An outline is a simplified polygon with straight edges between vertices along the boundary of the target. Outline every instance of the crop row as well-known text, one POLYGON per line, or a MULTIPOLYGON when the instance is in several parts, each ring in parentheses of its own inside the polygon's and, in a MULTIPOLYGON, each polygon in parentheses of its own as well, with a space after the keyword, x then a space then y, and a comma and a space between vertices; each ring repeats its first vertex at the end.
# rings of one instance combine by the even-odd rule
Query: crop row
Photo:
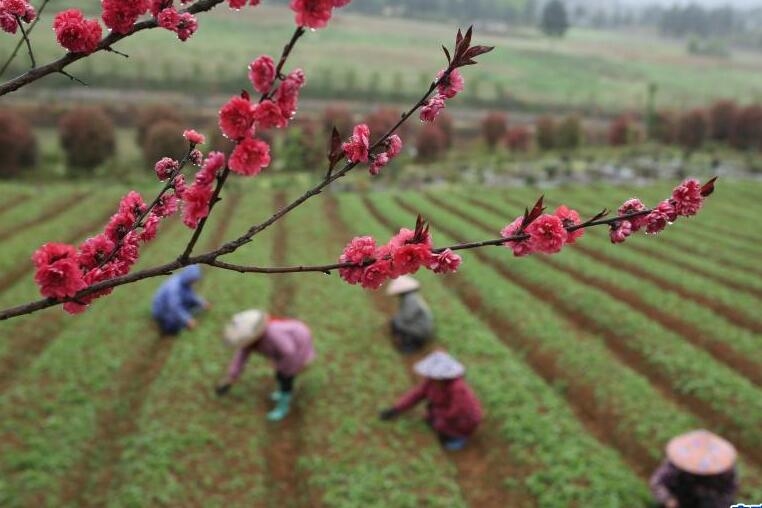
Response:
MULTIPOLYGON (((522 356, 527 352, 520 347, 513 349, 504 347, 513 330, 490 328, 483 315, 474 312, 474 308, 487 306, 487 298, 475 302, 473 294, 454 296, 446 287, 472 285, 480 290, 486 286, 493 287, 503 300, 510 287, 477 265, 465 267, 463 274, 438 278, 424 272, 419 275, 424 282, 424 294, 436 313, 439 342, 464 362, 469 369, 467 376, 485 405, 487 416, 498 428, 495 439, 509 448, 506 460, 517 465, 515 477, 506 479, 506 484, 525 489, 532 494, 540 506, 567 506, 577 504, 587 506, 643 506, 647 497, 643 482, 629 469, 617 452, 603 445, 587 432, 591 429, 582 425, 569 407, 552 379, 544 379, 525 365, 522 356)), ((391 231, 372 219, 355 196, 347 196, 342 199, 342 215, 354 218, 355 229, 359 232, 376 234, 381 239, 388 237, 391 231)), ((387 195, 374 195, 373 201, 388 224, 408 225, 413 217, 395 206, 387 195)), ((510 321, 530 319, 534 310, 524 315, 521 311, 533 306, 531 300, 517 303, 504 317, 510 321)), ((438 231, 435 239, 442 240, 438 231)))
MULTIPOLYGON (((719 424, 718 428, 752 451, 759 450, 762 438, 758 431, 762 417, 762 394, 740 375, 715 361, 709 354, 691 345, 678 335, 598 288, 579 283, 570 274, 551 266, 535 256, 516 261, 506 256, 506 251, 496 249, 484 251, 492 262, 500 265, 508 277, 545 290, 554 298, 554 305, 570 316, 585 319, 585 326, 608 337, 609 342, 640 358, 641 367, 670 385, 671 390, 688 400, 701 404, 702 409, 712 413, 719 424), (732 412, 727 409, 739 405, 746 409, 742 412, 732 412)), ((435 228, 452 232, 460 239, 470 238, 479 228, 455 215, 433 205, 421 196, 412 196, 406 201, 430 218, 435 228)))

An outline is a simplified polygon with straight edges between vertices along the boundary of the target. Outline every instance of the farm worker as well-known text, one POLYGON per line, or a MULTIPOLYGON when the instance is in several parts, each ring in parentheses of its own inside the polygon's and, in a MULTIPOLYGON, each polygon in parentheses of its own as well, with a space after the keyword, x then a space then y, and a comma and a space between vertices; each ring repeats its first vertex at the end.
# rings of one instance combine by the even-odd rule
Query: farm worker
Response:
POLYGON ((402 276, 391 281, 387 289, 387 294, 391 296, 399 296, 399 309, 391 321, 392 333, 403 352, 413 352, 422 348, 424 344, 432 338, 434 331, 434 322, 431 310, 419 293, 420 283, 415 279, 409 276, 402 276))
POLYGON ((425 399, 428 403, 426 420, 437 433, 442 446, 448 450, 459 450, 464 447, 469 436, 473 434, 482 420, 483 412, 479 401, 463 377, 465 370, 464 366, 444 351, 435 351, 414 365, 414 371, 425 378, 423 382, 401 397, 394 406, 381 412, 380 416, 381 420, 390 420, 425 399))
POLYGON ((314 359, 316 355, 310 330, 305 324, 300 321, 293 319, 271 317, 261 310, 252 309, 236 314, 225 328, 224 336, 226 344, 236 350, 229 367, 227 375, 216 387, 217 395, 224 395, 238 379, 251 353, 255 352, 271 360, 274 365, 278 389, 270 396, 276 404, 274 409, 267 414, 267 418, 272 421, 279 421, 288 414, 292 398, 293 383, 296 375, 303 371, 314 359))
POLYGON ((738 479, 735 466, 737 453, 733 445, 724 439, 706 430, 696 430, 676 437, 669 441, 666 448, 666 459, 653 474, 650 480, 650 486, 657 503, 666 508, 726 508, 733 505, 738 487, 738 479))
POLYGON ((201 279, 201 268, 195 264, 186 268, 163 283, 155 295, 152 304, 152 315, 165 335, 175 335, 185 328, 194 328, 196 324, 192 314, 203 308, 207 309, 210 305, 193 291, 193 285, 201 279))

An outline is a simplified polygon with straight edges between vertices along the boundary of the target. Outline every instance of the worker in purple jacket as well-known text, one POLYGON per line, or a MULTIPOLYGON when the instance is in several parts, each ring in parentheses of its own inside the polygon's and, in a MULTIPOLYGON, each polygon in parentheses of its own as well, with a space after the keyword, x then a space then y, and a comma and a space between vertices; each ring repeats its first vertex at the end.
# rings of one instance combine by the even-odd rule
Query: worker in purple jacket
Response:
POLYGON ((651 476, 650 485, 653 495, 660 506, 667 508, 727 508, 734 504, 738 486, 738 478, 735 466, 737 453, 733 445, 724 439, 706 430, 697 430, 673 438, 666 447, 667 458, 651 476))
POLYGON ((303 371, 314 359, 316 354, 313 345, 311 332, 305 324, 295 319, 274 318, 259 310, 252 309, 236 314, 225 329, 225 342, 236 350, 229 367, 227 375, 216 387, 217 395, 224 395, 238 379, 251 353, 257 353, 271 360, 275 368, 278 387, 271 397, 276 403, 275 408, 266 415, 270 421, 279 421, 288 414, 292 398, 293 384, 296 375, 303 371))

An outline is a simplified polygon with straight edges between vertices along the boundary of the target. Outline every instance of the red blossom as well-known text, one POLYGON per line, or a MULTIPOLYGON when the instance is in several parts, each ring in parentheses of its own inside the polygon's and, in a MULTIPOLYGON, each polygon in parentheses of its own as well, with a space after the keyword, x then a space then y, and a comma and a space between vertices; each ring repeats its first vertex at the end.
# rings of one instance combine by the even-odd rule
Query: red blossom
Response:
POLYGON ((174 214, 178 209, 178 197, 174 194, 165 193, 161 196, 157 204, 153 209, 153 213, 160 217, 167 217, 174 214))
POLYGON ((147 0, 102 0, 102 18, 106 26, 111 29, 116 33, 125 34, 131 31, 134 24, 141 15, 148 11, 151 3, 147 0))
POLYGON ((219 113, 219 125, 222 132, 225 136, 233 140, 238 140, 243 138, 251 133, 254 118, 252 105, 248 99, 238 96, 233 96, 221 109, 219 113))
POLYGON ((530 235, 529 243, 533 251, 548 254, 558 253, 562 248, 567 237, 567 233, 560 218, 554 215, 543 214, 526 228, 526 233, 530 235))
POLYGON ((90 53, 97 49, 101 39, 102 30, 100 25, 97 20, 89 20, 85 19, 81 11, 77 9, 69 9, 59 12, 55 17, 53 23, 53 27, 56 34, 56 38, 59 44, 68 50, 74 53, 90 53))
POLYGON ((49 243, 42 246, 33 254, 32 259, 37 269, 34 277, 42 295, 46 297, 61 298, 73 296, 86 286, 77 259, 77 253, 75 248, 69 245, 56 243, 49 243))
POLYGON ((187 189, 185 180, 184 175, 180 174, 181 175, 177 175, 173 181, 173 185, 175 192, 176 197, 182 199, 184 194, 187 189))
MULTIPOLYGON (((625 215, 645 210, 646 208, 644 204, 637 198, 633 198, 626 201, 618 210, 619 215, 625 215)), ((627 218, 631 226, 632 232, 636 232, 646 225, 647 221, 645 215, 627 218)))
POLYGON ((673 205, 678 216, 684 216, 686 217, 695 215, 702 207, 704 198, 701 192, 701 185, 696 179, 687 179, 673 190, 672 197, 673 205))
POLYGON ((393 272, 395 276, 415 273, 422 266, 428 267, 432 261, 432 254, 430 245, 422 244, 406 244, 396 248, 393 248, 391 252, 393 272))
POLYGON ((450 249, 447 249, 442 252, 433 256, 428 267, 430 269, 435 273, 440 274, 455 273, 461 264, 462 262, 462 258, 450 249))
POLYGON ((210 203, 213 191, 211 186, 199 185, 195 183, 186 190, 183 196, 183 221, 185 225, 192 229, 197 227, 200 220, 208 216, 210 203))
MULTIPOLYGON (((570 209, 564 205, 561 205, 555 210, 554 215, 560 218, 565 229, 566 228, 580 224, 580 217, 577 211, 570 209)), ((567 232, 565 243, 574 244, 576 240, 584 235, 584 229, 578 229, 572 232, 567 232)))
MULTIPOLYGON (((528 239, 521 240, 514 240, 505 242, 505 247, 512 249, 514 256, 519 257, 525 256, 531 254, 533 251, 528 239)), ((505 238, 514 236, 520 234, 521 226, 524 220, 524 216, 520 216, 501 230, 501 237, 505 238)))
POLYGON ((193 35, 198 30, 198 23, 195 17, 187 12, 180 14, 179 21, 175 30, 178 38, 181 41, 185 41, 193 35))
POLYGON ((670 221, 669 220, 668 216, 657 209, 655 209, 649 213, 646 217, 646 232, 650 234, 655 234, 660 232, 664 230, 670 221))
POLYGON ((214 151, 215 152, 210 152, 201 169, 197 173, 195 177, 195 183, 202 186, 211 186, 215 179, 219 170, 225 167, 225 157, 222 152, 214 151))
POLYGON ((147 207, 141 195, 135 191, 131 191, 121 199, 119 206, 119 211, 129 213, 135 216, 139 216, 146 211, 147 207))
POLYGON ((677 212, 672 204, 669 200, 664 200, 656 207, 656 211, 657 210, 665 215, 670 223, 674 222, 678 218, 677 212))
POLYGON ((381 169, 387 165, 389 161, 389 156, 385 153, 381 153, 375 156, 374 155, 372 162, 369 167, 369 173, 374 176, 380 174, 381 169))
POLYGON ((390 260, 380 259, 375 262, 363 270, 362 277, 360 282, 363 288, 375 290, 381 287, 392 275, 392 265, 390 260))
POLYGON ((291 10, 295 12, 295 21, 298 26, 302 26, 317 29, 325 27, 332 16, 333 0, 291 0, 290 5, 291 10))
POLYGON ((399 155, 402 151, 403 143, 401 139, 397 134, 393 134, 388 138, 386 142, 388 147, 386 153, 390 159, 395 157, 399 155))
POLYGON ((165 157, 156 162, 154 169, 159 180, 165 180, 171 176, 172 172, 179 168, 179 162, 169 157, 165 157))
MULTIPOLYGON (((440 81, 437 86, 439 94, 445 99, 449 99, 455 97, 460 92, 464 90, 464 80, 458 69, 453 69, 450 73, 447 79, 440 81)), ((437 74, 436 79, 440 80, 445 73, 444 68, 437 74)))
POLYGON ((80 266, 86 271, 90 270, 99 266, 111 253, 115 247, 115 243, 104 234, 101 234, 88 239, 80 245, 77 259, 80 266))
POLYGON ((611 243, 617 244, 619 243, 623 243, 627 237, 631 235, 633 231, 631 223, 627 220, 624 220, 613 223, 610 227, 610 237, 611 243))
POLYGON ((159 26, 168 30, 175 32, 180 22, 180 15, 176 9, 169 7, 161 10, 157 16, 157 22, 159 26))
MULTIPOLYGON (((348 243, 339 259, 339 263, 346 263, 361 264, 370 259, 372 259, 376 251, 376 241, 370 236, 354 237, 349 243, 348 243)), ((357 284, 361 282, 364 270, 364 267, 354 267, 350 268, 343 268, 339 269, 340 278, 351 284, 357 284)))
POLYGON ((10 13, 5 11, 0 8, 0 29, 6 32, 11 34, 15 34, 18 27, 18 23, 16 18, 10 13))
POLYGON ((271 57, 263 54, 250 64, 249 69, 249 78, 252 83, 253 88, 258 92, 263 94, 269 92, 275 79, 276 71, 275 63, 271 57))
POLYGON ((297 109, 300 90, 305 83, 304 72, 298 69, 288 75, 278 88, 275 94, 274 98, 282 113, 286 119, 291 119, 295 114, 297 109))
POLYGON ((161 220, 160 216, 152 212, 147 218, 143 226, 143 229, 140 235, 140 240, 145 243, 150 241, 154 239, 157 233, 158 227, 161 220))
POLYGON ((353 134, 348 141, 342 145, 344 151, 348 159, 354 163, 363 162, 367 162, 369 157, 369 151, 370 131, 367 124, 359 124, 353 128, 353 134))
POLYGON ((445 107, 445 99, 442 95, 436 94, 430 99, 426 105, 421 108, 420 115, 420 120, 427 122, 433 122, 439 114, 445 107))
POLYGON ((266 142, 258 139, 247 138, 236 146, 229 160, 229 169, 237 173, 246 176, 250 176, 257 175, 263 168, 268 166, 270 162, 270 147, 266 142))
POLYGON ((253 106, 253 116, 258 128, 266 129, 274 127, 277 128, 284 128, 288 123, 288 119, 285 118, 279 106, 274 102, 270 100, 267 100, 253 106))

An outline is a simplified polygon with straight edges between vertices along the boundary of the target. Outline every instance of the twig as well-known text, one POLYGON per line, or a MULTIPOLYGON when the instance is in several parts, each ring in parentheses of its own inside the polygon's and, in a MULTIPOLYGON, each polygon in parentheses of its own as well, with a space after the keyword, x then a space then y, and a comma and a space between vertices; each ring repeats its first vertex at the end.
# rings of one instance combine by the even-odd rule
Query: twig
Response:
MULTIPOLYGON (((99 51, 105 50, 124 38, 131 36, 140 31, 159 27, 155 19, 142 21, 134 24, 132 30, 126 34, 119 34, 112 32, 102 39, 95 51, 89 54, 81 53, 67 53, 63 56, 47 64, 35 68, 0 85, 0 96, 5 95, 53 73, 61 73, 64 68, 80 59, 85 58, 99 51)), ((199 0, 180 12, 193 14, 208 11, 225 0, 199 0)), ((68 73, 63 74, 71 77, 68 73)))
POLYGON ((117 55, 122 56, 126 58, 129 58, 129 55, 120 51, 116 50, 109 46, 109 47, 104 48, 105 51, 117 54, 117 55))
POLYGON ((75 81, 83 85, 84 86, 89 86, 86 82, 61 69, 61 70, 56 71, 59 73, 69 78, 70 80, 75 81))
POLYGON ((36 66, 36 63, 29 38, 23 24, 21 17, 15 14, 15 18, 22 34, 23 40, 25 41, 31 62, 31 66, 33 70, 36 66))
MULTIPOLYGON (((16 46, 13 51, 9 57, 0 69, 0 75, 4 74, 7 69, 15 58, 22 45, 25 43, 23 39, 17 42, 16 46)), ((44 0, 40 7, 37 11, 37 15, 34 21, 32 22, 27 30, 27 36, 29 36, 39 21, 42 13, 50 0, 44 0)))

